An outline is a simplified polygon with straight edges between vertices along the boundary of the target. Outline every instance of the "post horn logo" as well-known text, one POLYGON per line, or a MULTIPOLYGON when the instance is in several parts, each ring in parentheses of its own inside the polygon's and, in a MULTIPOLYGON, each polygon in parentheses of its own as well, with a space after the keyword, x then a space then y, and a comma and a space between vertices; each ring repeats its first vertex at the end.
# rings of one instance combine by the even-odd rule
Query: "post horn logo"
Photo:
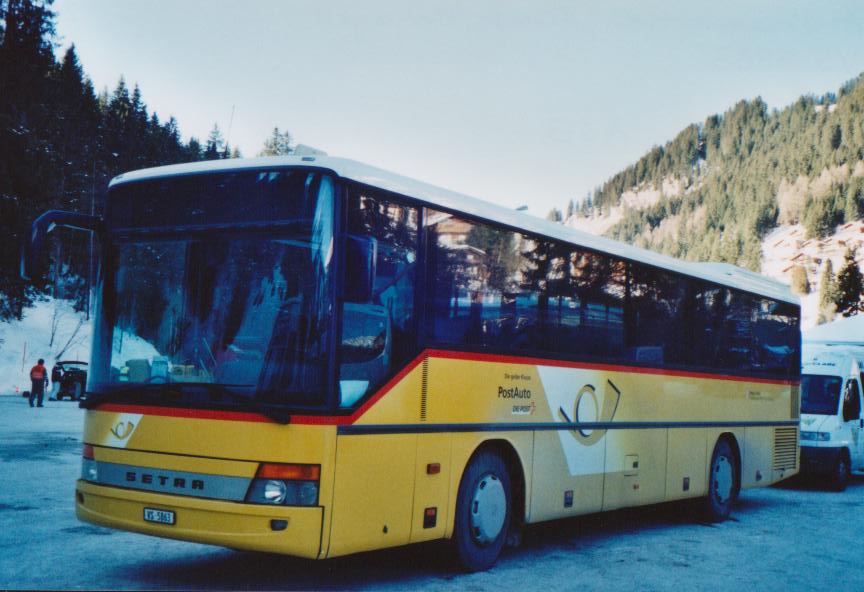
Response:
POLYGON ((115 426, 110 429, 111 433, 117 438, 121 440, 128 438, 134 429, 135 424, 130 421, 119 421, 115 426))
MULTIPOLYGON (((598 403, 597 393, 594 385, 586 384, 580 389, 574 400, 572 412, 573 420, 563 407, 559 407, 559 417, 566 422, 580 424, 606 423, 613 420, 622 393, 609 379, 606 384, 611 388, 606 388, 603 396, 602 409, 598 403)), ((570 432, 582 445, 589 446, 595 444, 605 435, 607 429, 598 429, 587 426, 576 425, 570 432)))

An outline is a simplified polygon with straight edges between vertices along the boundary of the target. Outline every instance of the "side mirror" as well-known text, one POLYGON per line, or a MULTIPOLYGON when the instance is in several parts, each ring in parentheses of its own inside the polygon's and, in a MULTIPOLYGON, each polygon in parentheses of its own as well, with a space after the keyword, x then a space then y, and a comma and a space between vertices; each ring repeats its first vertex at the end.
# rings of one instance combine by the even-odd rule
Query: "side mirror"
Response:
POLYGON ((346 250, 345 265, 344 299, 349 302, 362 303, 371 302, 373 295, 376 272, 377 250, 377 240, 369 237, 350 236, 346 237, 345 246, 346 250))
POLYGON ((98 217, 79 213, 57 210, 49 210, 34 220, 31 226, 31 234, 28 241, 24 245, 21 261, 20 274, 22 278, 28 280, 42 275, 43 271, 42 267, 45 241, 48 234, 58 227, 64 227, 91 232, 102 232, 102 219, 98 217))

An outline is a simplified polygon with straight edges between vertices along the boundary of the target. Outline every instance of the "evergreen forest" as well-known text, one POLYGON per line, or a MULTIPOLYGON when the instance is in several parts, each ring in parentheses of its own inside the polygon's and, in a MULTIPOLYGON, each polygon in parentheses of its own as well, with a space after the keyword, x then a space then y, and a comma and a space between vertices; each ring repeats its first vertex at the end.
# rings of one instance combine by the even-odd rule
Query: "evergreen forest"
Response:
POLYGON ((758 271, 761 263, 761 239, 779 224, 802 223, 811 239, 831 234, 838 224, 862 218, 864 204, 864 74, 843 84, 838 91, 818 96, 802 96, 793 104, 778 110, 771 110, 761 98, 740 101, 724 113, 707 117, 703 123, 689 125, 664 146, 655 146, 634 164, 610 178, 578 204, 570 203, 568 213, 576 216, 605 215, 621 203, 624 192, 663 188, 664 183, 674 182, 679 190, 665 191, 654 204, 640 208, 623 207, 623 217, 606 233, 611 237, 685 259, 728 262, 758 271))
MULTIPOLYGON (((56 43, 55 18, 51 0, 0 0, 0 320, 18 317, 35 296, 47 288, 47 279, 41 283, 25 282, 18 275, 20 253, 32 219, 48 209, 60 209, 99 214, 109 179, 125 171, 166 164, 238 156, 236 149, 232 154, 217 125, 203 144, 194 138, 182 142, 178 123, 172 116, 163 120, 154 112, 149 112, 137 85, 130 89, 121 77, 113 91, 95 91, 78 58, 73 44, 59 60, 55 55, 56 43)), ((63 231, 51 254, 53 289, 64 288, 61 296, 74 299, 78 308, 86 307, 89 239, 82 233, 63 231)))

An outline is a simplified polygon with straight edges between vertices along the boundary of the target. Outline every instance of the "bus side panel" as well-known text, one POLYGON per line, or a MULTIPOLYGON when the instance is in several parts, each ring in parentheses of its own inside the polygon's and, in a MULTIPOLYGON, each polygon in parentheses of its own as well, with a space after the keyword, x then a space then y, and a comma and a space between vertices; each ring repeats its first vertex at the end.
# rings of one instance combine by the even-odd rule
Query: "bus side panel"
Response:
POLYGON ((526 519, 530 519, 530 515, 532 484, 532 463, 534 439, 533 431, 519 431, 517 432, 499 432, 491 436, 487 433, 455 433, 452 437, 452 471, 450 476, 449 491, 450 508, 445 533, 446 538, 452 537, 455 523, 455 510, 458 498, 458 491, 462 476, 471 457, 478 448, 486 442, 495 441, 503 441, 514 449, 519 459, 525 480, 525 510, 526 519))
POLYGON ((661 502, 665 500, 666 478, 667 428, 637 429, 609 430, 606 434, 606 453, 603 510, 661 502))
POLYGON ((600 511, 602 507, 605 451, 606 439, 602 438, 590 446, 583 446, 570 431, 539 431, 535 433, 534 461, 533 466, 533 490, 531 498, 530 522, 534 522, 600 511), (578 474, 571 474, 562 446, 562 438, 568 447, 575 448, 574 455, 578 463, 578 474))
POLYGON ((705 429, 695 428, 682 428, 680 429, 670 429, 668 435, 668 450, 666 492, 666 500, 674 500, 702 496, 707 493, 707 462, 706 458, 707 436, 705 429))
POLYGON ((327 556, 331 557, 406 544, 410 539, 415 466, 416 434, 379 434, 375 435, 339 435, 337 442, 335 480, 330 544, 327 556))
POLYGON ((452 434, 444 433, 435 434, 418 434, 417 439, 417 449, 415 467, 415 480, 410 543, 443 538, 450 513, 449 512, 450 501, 451 447, 452 434), (434 519, 427 519, 426 514, 427 510, 436 512, 434 519))
POLYGON ((774 483, 773 461, 774 427, 749 427, 744 430, 743 441, 738 443, 742 446, 742 465, 741 484, 742 488, 761 487, 774 483))

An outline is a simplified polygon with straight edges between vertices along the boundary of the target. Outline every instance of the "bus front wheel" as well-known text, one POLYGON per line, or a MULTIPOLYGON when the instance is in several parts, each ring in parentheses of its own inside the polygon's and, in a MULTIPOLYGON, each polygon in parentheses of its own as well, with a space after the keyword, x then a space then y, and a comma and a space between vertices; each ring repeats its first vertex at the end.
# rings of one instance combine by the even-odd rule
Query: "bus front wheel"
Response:
POLYGON ((469 571, 478 571, 487 569, 495 563, 504 545, 511 519, 511 483, 507 466, 501 457, 490 451, 482 451, 473 457, 463 475, 459 486, 456 509, 454 533, 454 544, 457 557, 462 566, 469 571))
POLYGON ((721 438, 716 444, 713 452, 709 469, 708 490, 708 495, 705 505, 705 514, 709 522, 720 522, 728 518, 739 491, 739 476, 737 458, 730 444, 725 438, 721 438))

